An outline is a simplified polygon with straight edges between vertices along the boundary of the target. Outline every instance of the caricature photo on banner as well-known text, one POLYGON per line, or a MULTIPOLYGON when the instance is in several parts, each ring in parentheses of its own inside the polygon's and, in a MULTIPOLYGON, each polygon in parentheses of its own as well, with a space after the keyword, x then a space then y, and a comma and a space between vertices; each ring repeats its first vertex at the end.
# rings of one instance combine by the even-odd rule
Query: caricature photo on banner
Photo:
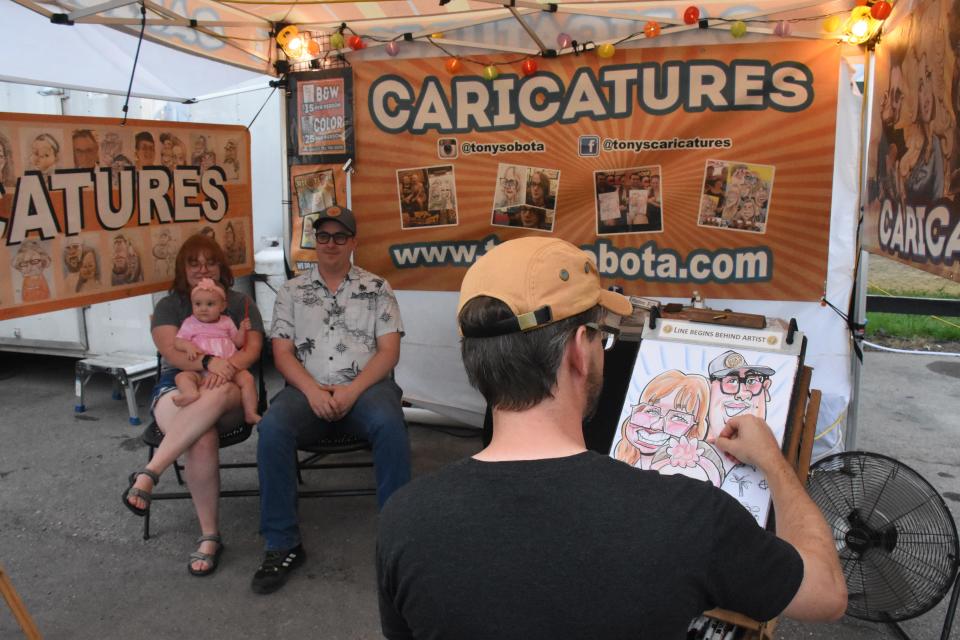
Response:
POLYGON ((688 297, 694 288, 710 298, 817 300, 823 295, 827 269, 840 52, 835 43, 815 41, 621 49, 607 61, 591 55, 538 60, 539 71, 527 76, 504 64, 493 81, 481 77, 482 63, 497 63, 497 56, 472 58, 456 76, 446 70, 444 57, 357 61, 352 65, 356 87, 356 173, 352 179, 352 207, 358 219, 358 263, 388 278, 396 288, 456 291, 467 267, 494 244, 529 234, 562 237, 592 253, 607 284, 619 283, 629 294, 688 297))
POLYGON ((882 42, 876 47, 875 94, 871 124, 870 152, 867 163, 868 189, 863 241, 869 251, 960 282, 960 54, 960 4, 951 0, 931 0, 898 5, 889 30, 885 27, 882 42))
POLYGON ((252 272, 253 260, 249 134, 245 127, 132 120, 122 127, 118 119, 0 113, 0 316, 2 320, 167 290, 174 276, 176 255, 182 242, 195 233, 207 234, 219 243, 235 276, 252 272))

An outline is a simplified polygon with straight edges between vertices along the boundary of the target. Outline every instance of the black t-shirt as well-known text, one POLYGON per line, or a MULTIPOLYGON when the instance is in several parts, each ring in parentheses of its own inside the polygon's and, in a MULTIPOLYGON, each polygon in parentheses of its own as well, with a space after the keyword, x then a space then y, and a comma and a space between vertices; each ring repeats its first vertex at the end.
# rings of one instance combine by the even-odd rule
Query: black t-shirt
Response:
POLYGON ((515 638, 666 639, 683 638, 690 621, 705 610, 720 606, 762 621, 777 616, 796 594, 803 576, 802 559, 793 547, 757 526, 753 518, 731 497, 706 482, 640 470, 592 451, 565 458, 491 463, 467 459, 415 481, 394 494, 381 514, 377 554, 378 585, 382 626, 386 638, 473 639, 515 638))

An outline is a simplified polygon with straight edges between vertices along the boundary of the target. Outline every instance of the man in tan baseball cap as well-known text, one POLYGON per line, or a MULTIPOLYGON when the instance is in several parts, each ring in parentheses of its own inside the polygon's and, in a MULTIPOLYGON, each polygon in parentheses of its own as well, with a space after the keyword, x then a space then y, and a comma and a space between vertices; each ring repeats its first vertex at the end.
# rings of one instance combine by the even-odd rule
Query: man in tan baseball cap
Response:
POLYGON ((382 630, 386 638, 488 639, 571 638, 683 638, 691 619, 716 605, 765 621, 784 611, 813 619, 838 618, 846 608, 845 586, 830 532, 764 424, 752 416, 725 429, 716 446, 765 469, 777 507, 777 524, 792 535, 779 538, 763 530, 736 500, 707 482, 635 468, 586 448, 581 423, 595 408, 602 383, 604 348, 613 344, 620 318, 633 310, 628 298, 603 289, 590 256, 561 239, 527 237, 502 243, 477 261, 463 277, 458 314, 466 374, 493 409, 493 435, 490 444, 476 455, 412 482, 395 493, 380 514, 377 565, 382 630))

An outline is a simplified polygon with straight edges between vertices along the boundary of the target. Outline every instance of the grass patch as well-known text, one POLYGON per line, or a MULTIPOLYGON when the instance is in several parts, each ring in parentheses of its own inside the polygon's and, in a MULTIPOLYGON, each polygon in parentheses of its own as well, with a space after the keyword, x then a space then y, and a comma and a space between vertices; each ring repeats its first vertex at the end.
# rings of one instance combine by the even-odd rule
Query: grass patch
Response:
POLYGON ((876 336, 907 338, 923 338, 938 341, 960 341, 960 318, 956 317, 943 318, 946 322, 927 316, 919 316, 874 312, 870 312, 866 314, 868 319, 866 334, 868 338, 876 336))
MULTIPOLYGON (((939 317, 872 312, 867 312, 868 321, 866 331, 868 339, 872 336, 879 336, 905 338, 920 338, 938 341, 960 341, 960 317, 939 317)), ((885 295, 951 299, 955 297, 939 291, 922 290, 901 290, 879 289, 875 287, 868 287, 868 295, 885 295)))

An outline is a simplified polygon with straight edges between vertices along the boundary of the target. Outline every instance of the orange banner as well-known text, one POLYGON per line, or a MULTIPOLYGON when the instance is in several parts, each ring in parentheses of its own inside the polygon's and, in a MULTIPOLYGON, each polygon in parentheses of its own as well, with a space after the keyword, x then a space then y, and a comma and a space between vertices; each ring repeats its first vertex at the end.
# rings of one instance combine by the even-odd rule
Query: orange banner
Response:
POLYGON ((181 242, 196 232, 209 234, 219 242, 235 275, 246 275, 253 270, 249 134, 245 127, 130 120, 123 126, 115 119, 0 113, 0 320, 85 305, 169 289, 173 277, 175 257, 181 242))
POLYGON ((882 41, 876 49, 875 88, 868 162, 868 188, 863 243, 869 251, 960 282, 960 112, 960 29, 960 13, 955 2, 934 0, 917 4, 889 32, 885 28, 882 41), (954 26, 948 34, 943 25, 954 26))
MULTIPOLYGON (((353 208, 359 222, 359 263, 402 289, 456 290, 467 267, 494 243, 532 233, 557 235, 594 253, 602 276, 634 295, 689 297, 693 289, 713 298, 818 300, 823 294, 827 265, 839 62, 839 48, 828 42, 780 43, 619 50, 609 61, 590 55, 538 60, 539 72, 526 77, 505 65, 496 80, 447 73, 443 58, 364 61, 354 63, 357 103, 357 171, 353 179, 353 208)), ((467 62, 467 73, 479 73, 481 67, 467 62)))

